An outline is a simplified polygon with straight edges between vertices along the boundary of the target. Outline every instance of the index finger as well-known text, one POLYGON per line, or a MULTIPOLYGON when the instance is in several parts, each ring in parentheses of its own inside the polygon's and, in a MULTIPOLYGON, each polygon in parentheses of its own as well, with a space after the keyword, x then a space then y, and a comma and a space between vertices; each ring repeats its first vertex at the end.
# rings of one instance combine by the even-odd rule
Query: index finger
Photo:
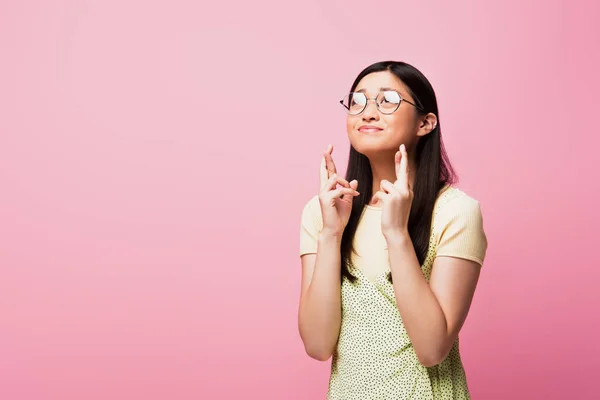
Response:
POLYGON ((337 173, 337 170, 334 162, 332 156, 333 149, 333 145, 329 145, 327 149, 324 154, 326 163, 326 168, 328 173, 328 177, 331 177, 332 175, 337 173))
POLYGON ((329 178, 328 173, 326 167, 326 162, 324 154, 321 159, 321 162, 319 170, 319 187, 321 191, 327 182, 329 178))
POLYGON ((397 187, 404 188, 408 186, 408 158, 406 148, 403 143, 400 147, 400 151, 396 153, 395 159, 397 180, 397 187))

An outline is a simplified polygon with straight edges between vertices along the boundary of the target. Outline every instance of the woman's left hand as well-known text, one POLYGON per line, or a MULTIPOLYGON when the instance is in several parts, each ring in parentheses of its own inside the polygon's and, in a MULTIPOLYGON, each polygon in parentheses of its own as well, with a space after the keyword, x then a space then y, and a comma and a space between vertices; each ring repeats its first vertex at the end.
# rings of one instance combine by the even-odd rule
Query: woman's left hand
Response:
POLYGON ((408 235, 408 221, 413 198, 413 192, 409 182, 408 159, 407 153, 405 145, 401 145, 399 150, 395 155, 395 167, 397 180, 393 184, 387 180, 381 180, 380 189, 373 197, 382 208, 382 232, 387 239, 393 236, 404 235, 408 235))

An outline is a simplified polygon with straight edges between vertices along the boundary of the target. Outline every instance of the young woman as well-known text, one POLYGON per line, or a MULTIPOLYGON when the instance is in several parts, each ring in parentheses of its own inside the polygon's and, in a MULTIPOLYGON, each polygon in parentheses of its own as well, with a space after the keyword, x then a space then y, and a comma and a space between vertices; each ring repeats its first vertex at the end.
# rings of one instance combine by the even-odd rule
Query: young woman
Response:
POLYGON ((436 97, 431 85, 421 72, 406 63, 389 61, 373 64, 359 74, 347 95, 341 102, 347 112, 347 131, 351 146, 346 178, 337 175, 330 145, 324 153, 320 172, 321 192, 308 201, 302 212, 300 246, 302 273, 301 296, 298 315, 299 331, 308 355, 322 362, 332 357, 328 400, 407 399, 470 399, 466 378, 459 352, 458 335, 469 310, 487 248, 479 202, 455 187, 455 176, 443 147, 436 97))

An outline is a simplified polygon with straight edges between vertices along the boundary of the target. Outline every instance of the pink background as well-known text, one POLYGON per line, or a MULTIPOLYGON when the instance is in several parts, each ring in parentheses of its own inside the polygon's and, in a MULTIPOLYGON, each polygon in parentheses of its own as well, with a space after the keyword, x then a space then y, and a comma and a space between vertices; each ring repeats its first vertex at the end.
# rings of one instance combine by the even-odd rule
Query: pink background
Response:
POLYGON ((303 204, 316 193, 320 153, 330 141, 336 146, 334 156, 343 171, 348 148, 343 111, 338 102, 362 68, 375 61, 394 58, 414 64, 428 76, 437 91, 446 146, 461 176, 461 188, 481 201, 490 245, 483 275, 462 338, 462 353, 474 399, 585 399, 598 397, 600 273, 597 226, 600 222, 597 158, 600 57, 599 3, 578 1, 427 2, 314 0, 298 2, 94 1, 12 1, 0 4, 0 315, 0 399, 322 399, 326 391, 329 366, 306 357, 295 326, 300 274, 298 251, 299 219, 303 204))

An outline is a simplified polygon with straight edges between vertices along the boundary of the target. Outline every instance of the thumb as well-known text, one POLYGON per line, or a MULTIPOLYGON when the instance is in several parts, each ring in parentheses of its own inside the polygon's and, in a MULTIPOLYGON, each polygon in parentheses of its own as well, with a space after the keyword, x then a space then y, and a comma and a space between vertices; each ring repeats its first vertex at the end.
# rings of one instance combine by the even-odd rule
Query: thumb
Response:
MULTIPOLYGON (((353 201, 354 196, 349 194, 346 194, 342 196, 342 199, 346 201, 347 202, 352 203, 353 201)), ((357 190, 358 186, 358 184, 357 180, 352 180, 349 184, 350 188, 354 190, 357 190)))

